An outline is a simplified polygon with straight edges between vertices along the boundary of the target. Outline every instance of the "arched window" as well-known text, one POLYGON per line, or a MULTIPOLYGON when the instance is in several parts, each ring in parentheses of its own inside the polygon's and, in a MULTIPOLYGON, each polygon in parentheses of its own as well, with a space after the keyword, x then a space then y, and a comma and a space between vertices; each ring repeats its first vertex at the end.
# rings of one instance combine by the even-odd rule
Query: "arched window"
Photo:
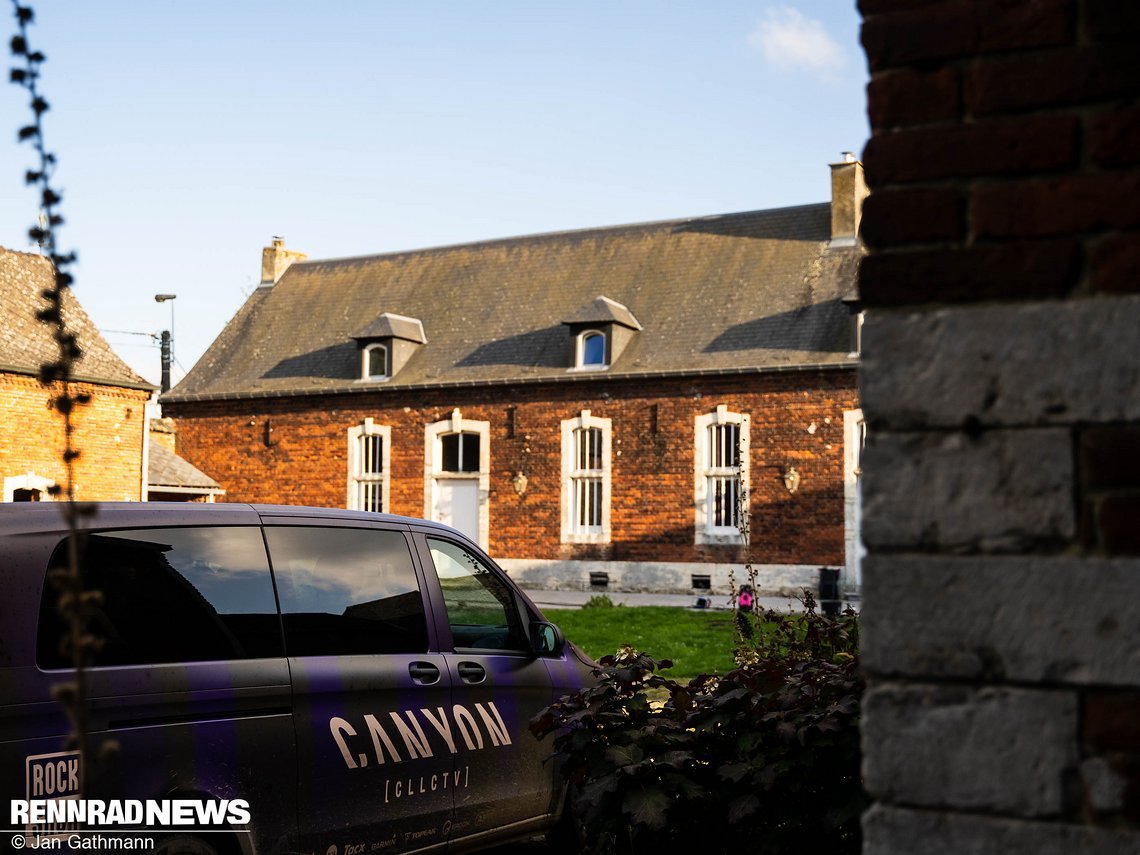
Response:
POLYGON ((750 426, 749 415, 729 412, 725 405, 719 405, 714 412, 695 417, 695 472, 696 544, 739 544, 743 542, 741 513, 748 513, 750 426))
POLYGON ((600 368, 606 366, 606 338, 603 333, 596 331, 586 331, 579 336, 579 353, 578 366, 585 368, 600 368))
POLYGON ((379 380, 388 379, 389 375, 388 354, 388 348, 381 344, 374 344, 366 347, 363 351, 362 380, 379 380))
POLYGON ((388 476, 390 453, 391 427, 374 424, 373 418, 366 418, 362 424, 348 430, 348 480, 347 507, 351 509, 378 512, 388 512, 388 495, 389 489, 388 476))

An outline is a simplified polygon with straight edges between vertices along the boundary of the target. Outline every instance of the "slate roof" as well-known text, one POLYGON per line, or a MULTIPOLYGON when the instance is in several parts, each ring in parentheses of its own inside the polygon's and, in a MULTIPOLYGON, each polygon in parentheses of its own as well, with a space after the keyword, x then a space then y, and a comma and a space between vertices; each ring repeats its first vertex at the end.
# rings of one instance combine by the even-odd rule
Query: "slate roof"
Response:
MULTIPOLYGON (((42 256, 14 251, 0 247, 0 371, 37 375, 41 364, 59 358, 51 327, 35 319, 36 312, 47 305, 40 293, 53 286, 54 276, 50 262, 42 256)), ((142 389, 157 388, 137 374, 115 354, 69 289, 64 298, 64 316, 84 352, 74 369, 74 379, 106 385, 142 389)))
POLYGON ((224 492, 216 481, 203 473, 187 461, 160 443, 154 442, 149 445, 148 470, 148 487, 160 493, 164 487, 184 488, 218 493, 224 492))
POLYGON ((859 248, 828 248, 830 217, 827 203, 781 209, 538 235, 364 257, 294 263, 275 285, 258 288, 180 384, 162 398, 166 402, 306 394, 369 392, 446 385, 566 381, 593 382, 605 378, 776 370, 855 365, 849 354, 849 311, 841 299, 854 296, 859 248), (601 294, 627 307, 641 326, 616 362, 605 372, 571 372, 565 362, 569 332, 562 322, 601 294), (421 319, 428 339, 394 378, 379 384, 359 382, 359 351, 353 335, 385 311, 421 319))
POLYGON ((587 323, 600 323, 614 322, 636 330, 641 330, 641 325, 627 307, 602 295, 595 299, 561 322, 568 325, 587 323))
POLYGON ((417 319, 386 312, 380 315, 364 327, 353 334, 353 338, 359 340, 392 337, 399 338, 422 344, 427 341, 421 322, 417 319))

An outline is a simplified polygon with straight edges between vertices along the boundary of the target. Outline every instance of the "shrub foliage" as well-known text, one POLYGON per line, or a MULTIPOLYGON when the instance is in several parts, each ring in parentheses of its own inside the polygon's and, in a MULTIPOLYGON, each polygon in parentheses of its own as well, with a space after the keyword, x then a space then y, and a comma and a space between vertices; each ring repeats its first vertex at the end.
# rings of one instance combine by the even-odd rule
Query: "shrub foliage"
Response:
POLYGON ((538 737, 555 732, 554 749, 571 789, 569 809, 583 852, 628 853, 694 847, 693 851, 787 853, 810 851, 859 852, 859 816, 866 805, 859 774, 859 708, 863 683, 857 669, 858 619, 851 611, 835 619, 816 614, 810 594, 806 594, 804 614, 760 613, 746 616, 763 628, 737 650, 738 668, 720 677, 702 674, 684 686, 660 674, 672 664, 626 647, 599 661, 598 683, 551 705, 531 720, 531 731, 538 737))

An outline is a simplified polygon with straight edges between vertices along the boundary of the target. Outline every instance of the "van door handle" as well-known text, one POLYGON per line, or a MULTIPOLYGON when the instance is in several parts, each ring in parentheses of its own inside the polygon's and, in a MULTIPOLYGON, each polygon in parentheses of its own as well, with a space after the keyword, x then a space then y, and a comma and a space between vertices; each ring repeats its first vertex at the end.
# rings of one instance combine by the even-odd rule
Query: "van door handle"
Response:
POLYGON ((473 662, 460 662, 457 667, 458 674, 464 683, 473 684, 481 683, 486 678, 486 670, 480 665, 473 662))
POLYGON ((440 672, 438 668, 429 662, 412 662, 409 666, 409 672, 414 683, 421 685, 432 685, 438 682, 440 678, 440 672))

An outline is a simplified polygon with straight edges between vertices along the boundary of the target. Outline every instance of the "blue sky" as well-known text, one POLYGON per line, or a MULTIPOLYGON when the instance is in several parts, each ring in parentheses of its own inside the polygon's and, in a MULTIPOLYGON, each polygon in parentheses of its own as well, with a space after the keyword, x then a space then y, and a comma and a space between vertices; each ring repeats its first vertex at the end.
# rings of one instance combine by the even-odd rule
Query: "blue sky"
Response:
MULTIPOLYGON (((176 0, 38 0, 31 44, 48 55, 41 89, 53 107, 44 119, 48 146, 60 157, 56 183, 64 190, 62 246, 79 250, 76 293, 101 329, 151 333, 170 326, 170 304, 155 304, 154 293, 175 293, 176 380, 190 368, 259 281, 260 250, 275 233, 312 258, 343 257, 532 233, 820 202, 829 198, 828 167, 845 150, 860 152, 868 135, 864 98, 867 76, 853 0, 654 2, 648 0, 484 2, 176 0)), ((27 116, 24 90, 8 84, 0 89, 0 110, 9 131, 0 135, 0 245, 23 250, 37 212, 35 195, 21 184, 33 152, 14 138, 27 116)), ((107 339, 135 369, 157 382, 159 353, 147 337, 108 332, 107 339)))

